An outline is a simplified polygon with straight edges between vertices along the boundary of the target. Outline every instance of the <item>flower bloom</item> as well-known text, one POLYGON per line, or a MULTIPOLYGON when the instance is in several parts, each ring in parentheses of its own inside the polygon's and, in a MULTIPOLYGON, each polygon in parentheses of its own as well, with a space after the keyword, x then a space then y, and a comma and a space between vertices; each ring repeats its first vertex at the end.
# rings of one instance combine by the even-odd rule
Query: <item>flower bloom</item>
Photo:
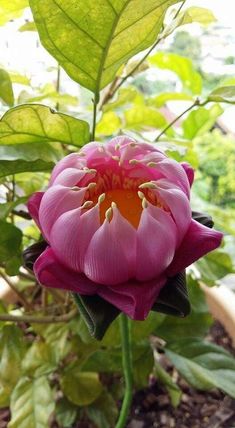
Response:
POLYGON ((68 155, 57 164, 53 170, 48 189, 44 192, 39 192, 32 195, 28 204, 29 211, 41 230, 48 246, 35 262, 34 271, 39 282, 44 286, 70 290, 81 295, 92 295, 97 294, 134 319, 144 320, 154 304, 161 289, 166 283, 167 279, 174 276, 202 256, 220 245, 222 234, 193 220, 189 201, 190 189, 193 179, 193 169, 187 164, 170 159, 154 145, 134 141, 128 137, 120 136, 105 144, 94 142, 87 144, 81 152, 68 155))

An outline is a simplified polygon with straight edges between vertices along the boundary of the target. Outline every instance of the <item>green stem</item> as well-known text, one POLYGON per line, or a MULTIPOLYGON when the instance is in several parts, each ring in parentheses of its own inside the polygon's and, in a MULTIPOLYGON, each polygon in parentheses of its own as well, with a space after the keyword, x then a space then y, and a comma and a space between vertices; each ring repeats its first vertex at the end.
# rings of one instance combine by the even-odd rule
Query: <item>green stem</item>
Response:
POLYGON ((125 382, 125 390, 124 397, 119 417, 115 428, 125 428, 131 405, 133 392, 132 360, 131 346, 130 341, 130 328, 128 319, 125 314, 121 314, 120 319, 120 327, 122 342, 122 358, 123 370, 125 382))
POLYGON ((165 134, 167 130, 171 128, 176 122, 188 112, 192 110, 195 106, 200 106, 205 105, 205 103, 201 103, 199 99, 197 98, 191 106, 190 106, 185 110, 178 116, 165 127, 156 138, 155 141, 156 143, 160 138, 161 136, 165 134))
POLYGON ((97 106, 99 102, 99 92, 96 92, 94 96, 93 107, 93 121, 91 137, 91 141, 95 141, 96 122, 97 110, 97 106))

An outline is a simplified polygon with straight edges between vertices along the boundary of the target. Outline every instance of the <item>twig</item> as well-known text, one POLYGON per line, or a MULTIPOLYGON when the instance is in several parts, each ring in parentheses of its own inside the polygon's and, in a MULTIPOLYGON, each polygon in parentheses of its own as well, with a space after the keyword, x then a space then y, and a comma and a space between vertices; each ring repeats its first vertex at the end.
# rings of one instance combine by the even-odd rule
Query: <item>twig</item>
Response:
POLYGON ((24 297, 16 287, 11 281, 7 275, 3 272, 1 270, 0 274, 1 276, 4 280, 9 286, 16 295, 17 295, 18 299, 25 308, 25 309, 29 309, 31 308, 30 304, 26 300, 24 297))
POLYGON ((97 108, 97 107, 99 100, 99 92, 97 92, 94 94, 93 107, 93 122, 92 126, 91 141, 95 141, 96 122, 97 108))
POLYGON ((57 323, 70 321, 72 319, 76 316, 78 312, 76 308, 72 309, 69 313, 57 316, 45 316, 39 317, 35 316, 27 315, 18 316, 9 314, 0 314, 0 321, 10 321, 18 323, 24 322, 28 323, 43 324, 57 323))
POLYGON ((24 219, 31 220, 32 218, 30 214, 28 212, 21 210, 18 211, 13 209, 12 212, 15 215, 24 219))
POLYGON ((165 127, 156 138, 154 141, 157 142, 163 134, 165 134, 167 130, 171 128, 182 116, 191 110, 196 106, 200 106, 205 105, 205 101, 204 103, 201 103, 199 99, 197 98, 192 105, 185 110, 178 116, 165 127))

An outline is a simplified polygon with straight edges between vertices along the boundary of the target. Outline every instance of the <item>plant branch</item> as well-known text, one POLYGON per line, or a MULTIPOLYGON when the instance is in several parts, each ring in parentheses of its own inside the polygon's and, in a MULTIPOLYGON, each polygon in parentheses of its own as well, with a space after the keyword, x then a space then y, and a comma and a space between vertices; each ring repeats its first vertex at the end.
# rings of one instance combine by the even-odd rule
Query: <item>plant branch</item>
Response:
POLYGON ((0 321, 9 321, 19 323, 23 322, 30 323, 47 324, 54 323, 58 323, 70 321, 72 319, 76 316, 78 312, 76 308, 75 308, 66 314, 61 315, 57 316, 54 315, 50 316, 45 316, 39 317, 31 315, 25 315, 19 316, 8 314, 0 314, 0 321))
POLYGON ((194 107, 199 106, 205 105, 205 103, 200 103, 200 100, 197 98, 191 106, 190 106, 185 110, 178 116, 165 127, 156 138, 154 141, 157 142, 160 138, 160 137, 166 133, 168 129, 169 129, 182 117, 188 112, 192 110, 194 107))
POLYGON ((8 276, 3 272, 1 270, 0 275, 3 279, 8 285, 14 293, 15 294, 17 295, 19 301, 25 308, 26 309, 30 309, 31 307, 29 303, 20 292, 12 282, 8 276))
POLYGON ((120 327, 122 342, 122 359, 123 369, 125 381, 125 390, 124 397, 119 417, 115 428, 125 428, 132 400, 133 390, 132 392, 133 386, 132 363, 132 358, 130 338, 130 328, 129 321, 125 314, 122 313, 120 317, 120 327))

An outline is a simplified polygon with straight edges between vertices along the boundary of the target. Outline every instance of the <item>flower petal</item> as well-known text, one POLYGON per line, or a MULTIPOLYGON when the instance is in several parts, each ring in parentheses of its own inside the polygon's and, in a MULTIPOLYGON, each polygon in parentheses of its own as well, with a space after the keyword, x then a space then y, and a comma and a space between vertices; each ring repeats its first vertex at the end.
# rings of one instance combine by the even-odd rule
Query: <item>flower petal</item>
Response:
POLYGON ((79 170, 86 166, 86 160, 82 157, 79 156, 79 153, 71 153, 59 161, 52 171, 52 173, 50 181, 50 186, 53 184, 57 176, 63 171, 68 168, 74 168, 79 170))
POLYGON ((118 283, 126 282, 129 278, 128 262, 120 240, 114 232, 115 228, 109 222, 106 218, 104 222, 94 235, 90 243, 85 257, 84 272, 88 278, 95 282, 102 284, 109 285, 120 284, 118 283))
POLYGON ((177 229, 169 214, 166 213, 162 210, 156 207, 152 207, 152 209, 145 208, 141 215, 140 223, 137 230, 137 245, 136 268, 136 279, 142 281, 147 281, 156 278, 168 267, 172 260, 175 252, 177 237, 177 229), (151 215, 152 212, 155 216, 151 215))
POLYGON ((163 287, 166 282, 166 277, 162 277, 153 280, 153 281, 140 282, 133 280, 129 281, 125 283, 113 286, 107 287, 104 286, 99 288, 97 292, 103 298, 111 303, 134 320, 144 320, 147 316, 158 296, 162 287, 163 287))
POLYGON ((221 243, 223 235, 221 232, 211 229, 199 223, 194 220, 192 220, 189 228, 180 246, 177 250, 174 258, 171 264, 167 270, 167 276, 173 276, 187 267, 204 255, 213 250, 217 248, 221 243))
POLYGON ((39 211, 39 219, 42 231, 45 237, 49 242, 50 238, 50 232, 53 225, 59 216, 65 212, 79 207, 83 201, 86 190, 86 188, 79 190, 73 190, 67 187, 59 185, 52 185, 45 193, 42 199, 39 211))
POLYGON ((172 159, 167 159, 167 158, 157 164, 156 167, 157 172, 161 173, 165 178, 176 185, 180 187, 187 196, 189 199, 190 193, 190 188, 188 178, 186 173, 183 167, 179 163, 172 159))
POLYGON ((32 194, 28 201, 27 205, 29 213, 39 228, 40 228, 39 215, 39 210, 42 198, 44 194, 44 192, 37 192, 33 194, 32 194))
POLYGON ((78 293, 90 295, 96 293, 98 286, 87 279, 84 275, 78 274, 68 269, 59 262, 54 253, 52 249, 49 246, 40 256, 36 261, 34 265, 34 272, 37 279, 39 283, 47 287, 55 288, 72 291, 78 293))
POLYGON ((60 261, 64 263, 67 267, 79 272, 83 269, 85 253, 92 238, 97 229, 100 227, 99 210, 98 204, 94 207, 81 215, 81 209, 79 208, 64 213, 58 218, 51 230, 50 237, 50 243, 54 252, 60 261))
MULTIPOLYGON (((61 185, 65 186, 72 187, 76 185, 79 185, 82 179, 84 179, 86 175, 87 175, 88 180, 91 179, 92 174, 87 174, 86 171, 77 169, 75 168, 67 168, 60 172, 54 180, 53 185, 61 185)), ((93 176, 95 175, 94 173, 93 176)))
POLYGON ((194 170, 191 166, 191 165, 185 162, 182 162, 181 165, 184 169, 187 175, 190 186, 192 186, 194 179, 194 170))
POLYGON ((178 238, 179 236, 178 245, 179 245, 183 238, 190 224, 191 218, 191 210, 189 201, 187 197, 184 192, 167 180, 165 179, 161 179, 156 181, 157 189, 153 191, 159 196, 169 208, 178 229, 178 238))

